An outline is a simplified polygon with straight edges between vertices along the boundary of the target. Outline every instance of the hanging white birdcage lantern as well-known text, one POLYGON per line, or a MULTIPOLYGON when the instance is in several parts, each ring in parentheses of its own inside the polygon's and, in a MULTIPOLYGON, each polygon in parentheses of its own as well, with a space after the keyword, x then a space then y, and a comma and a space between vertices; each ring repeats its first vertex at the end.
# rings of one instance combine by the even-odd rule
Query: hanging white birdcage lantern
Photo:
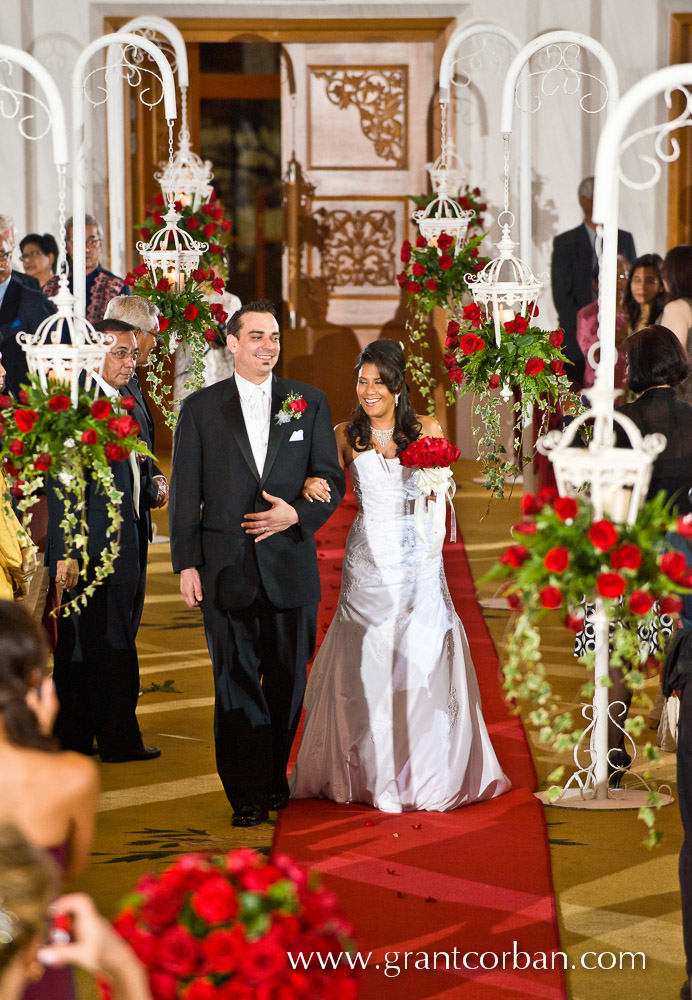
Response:
POLYGON ((86 318, 74 314, 74 295, 69 291, 65 223, 65 168, 58 169, 59 187, 59 233, 60 249, 58 266, 59 290, 53 301, 58 311, 44 320, 34 333, 20 332, 16 338, 25 351, 29 372, 38 376, 42 390, 48 391, 50 381, 63 382, 70 395, 73 407, 77 408, 80 390, 99 392, 99 385, 94 380, 94 374, 101 375, 112 338, 110 334, 97 332, 86 318))
POLYGON ((446 164, 443 160, 442 151, 433 163, 426 164, 426 168, 430 178, 433 191, 439 194, 439 188, 446 178, 449 194, 454 199, 458 198, 463 185, 467 184, 470 174, 470 168, 457 154, 451 139, 447 142, 446 157, 446 164))
POLYGON ((450 186, 448 172, 447 155, 446 122, 447 104, 441 103, 441 154, 434 163, 437 179, 434 185, 438 196, 424 208, 413 212, 413 218, 419 228, 421 235, 434 245, 441 234, 445 233, 452 238, 455 255, 464 243, 469 224, 476 213, 472 210, 463 210, 455 199, 450 197, 450 186))
MULTIPOLYGON (((141 241, 137 243, 137 249, 149 270, 152 282, 155 286, 161 278, 167 279, 174 291, 181 291, 189 275, 198 268, 201 255, 208 249, 208 243, 194 240, 187 231, 180 229, 177 224, 181 217, 175 206, 173 193, 169 190, 167 197, 168 201, 168 210, 164 216, 165 226, 154 233, 147 243, 141 241)), ((169 123, 169 167, 174 162, 173 147, 172 123, 169 123)))
POLYGON ((211 161, 204 161, 191 149, 190 134, 187 124, 187 87, 181 87, 181 126, 178 139, 178 147, 168 160, 159 162, 159 172, 154 175, 156 181, 160 183, 164 198, 168 204, 179 202, 185 206, 190 205, 194 213, 213 196, 214 190, 211 182, 213 178, 211 161))

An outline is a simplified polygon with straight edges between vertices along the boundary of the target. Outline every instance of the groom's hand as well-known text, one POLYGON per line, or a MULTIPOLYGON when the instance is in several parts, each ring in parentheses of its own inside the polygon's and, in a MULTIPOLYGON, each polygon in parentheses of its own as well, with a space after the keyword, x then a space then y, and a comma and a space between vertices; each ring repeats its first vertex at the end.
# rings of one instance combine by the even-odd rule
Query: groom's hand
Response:
POLYGON ((180 574, 180 587, 181 593, 186 604, 190 608, 196 608, 203 599, 203 592, 200 577, 197 568, 191 567, 192 568, 183 569, 180 574))
POLYGON ((295 508, 279 497, 272 496, 263 490, 262 497, 271 504, 271 508, 266 511, 255 513, 249 513, 245 515, 246 520, 241 525, 248 534, 255 535, 255 543, 265 539, 276 533, 280 532, 297 523, 299 519, 295 508))

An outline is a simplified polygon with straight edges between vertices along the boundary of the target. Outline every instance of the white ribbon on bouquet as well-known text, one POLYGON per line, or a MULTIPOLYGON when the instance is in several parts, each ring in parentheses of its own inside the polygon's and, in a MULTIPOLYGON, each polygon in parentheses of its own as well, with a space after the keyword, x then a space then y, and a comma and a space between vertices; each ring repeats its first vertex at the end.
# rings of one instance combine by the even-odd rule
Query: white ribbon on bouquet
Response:
POLYGON ((417 537, 425 544, 429 544, 428 558, 433 558, 440 554, 445 538, 446 528, 446 504, 449 500, 451 512, 450 541, 456 542, 456 520, 452 502, 456 489, 451 468, 447 467, 418 468, 414 475, 414 480, 419 492, 414 505, 414 525, 417 537), (433 505, 429 504, 428 499, 432 494, 436 498, 433 505), (426 532, 426 520, 430 530, 426 532))

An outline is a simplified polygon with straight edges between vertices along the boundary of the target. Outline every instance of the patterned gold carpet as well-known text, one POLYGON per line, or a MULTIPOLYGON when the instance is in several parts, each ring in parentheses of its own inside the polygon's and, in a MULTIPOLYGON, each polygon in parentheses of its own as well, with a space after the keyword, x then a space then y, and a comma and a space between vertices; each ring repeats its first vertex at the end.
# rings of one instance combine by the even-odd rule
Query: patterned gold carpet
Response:
MULTIPOLYGON (((247 845, 268 851, 273 827, 266 824, 250 830, 232 830, 231 814, 215 770, 212 735, 213 692, 211 672, 199 615, 184 608, 170 565, 168 544, 162 540, 151 547, 146 605, 138 642, 143 687, 138 713, 145 741, 162 747, 162 757, 148 762, 100 766, 103 790, 100 802, 96 837, 88 869, 74 886, 93 894, 106 914, 114 915, 118 901, 143 871, 161 869, 173 855, 192 850, 247 845)), ((662 846, 651 852, 641 845, 646 831, 634 812, 593 813, 548 807, 547 816, 562 943, 568 957, 568 992, 572 1000, 624 1000, 677 997, 684 973, 677 879, 677 856, 682 838, 677 804, 662 809, 656 824, 665 833, 662 846), (635 969, 618 967, 620 952, 644 952, 646 969, 638 958, 635 969)), ((462 461, 457 468, 457 514, 475 577, 482 576, 507 543, 509 525, 519 519, 519 490, 509 501, 494 504, 486 517, 487 493, 471 482, 479 466, 462 461)), ((583 674, 571 653, 570 635, 555 618, 543 632, 543 654, 554 684, 567 704, 575 699, 583 674)), ((538 744, 537 735, 529 730, 540 782, 562 761, 538 744)), ((500 645, 511 616, 504 610, 489 610, 485 614, 496 645, 500 645)), ((653 768, 656 778, 674 785, 675 755, 667 755, 653 768)), ((167 515, 155 513, 159 536, 167 535, 167 515)), ((90 1000, 95 995, 88 982, 80 980, 80 998, 90 1000)), ((492 597, 492 587, 484 587, 480 596, 492 597)))

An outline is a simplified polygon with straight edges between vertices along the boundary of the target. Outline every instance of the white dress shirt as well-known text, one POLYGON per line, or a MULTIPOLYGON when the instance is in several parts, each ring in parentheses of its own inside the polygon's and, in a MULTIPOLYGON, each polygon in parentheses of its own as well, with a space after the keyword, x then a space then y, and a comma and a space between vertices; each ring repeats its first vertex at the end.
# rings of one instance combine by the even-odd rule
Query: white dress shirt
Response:
POLYGON ((241 404, 243 416, 253 456, 259 475, 262 475, 265 461, 269 437, 271 414, 272 380, 271 373, 265 381, 258 385, 243 378, 236 372, 235 377, 241 404))
MULTIPOLYGON (((141 489, 141 468, 134 452, 130 452, 128 458, 133 478, 133 505, 136 517, 139 519, 140 513, 140 508, 139 504, 141 489)), ((112 399, 121 399, 120 393, 101 378, 96 372, 92 372, 92 376, 94 380, 99 386, 103 393, 112 399)))

